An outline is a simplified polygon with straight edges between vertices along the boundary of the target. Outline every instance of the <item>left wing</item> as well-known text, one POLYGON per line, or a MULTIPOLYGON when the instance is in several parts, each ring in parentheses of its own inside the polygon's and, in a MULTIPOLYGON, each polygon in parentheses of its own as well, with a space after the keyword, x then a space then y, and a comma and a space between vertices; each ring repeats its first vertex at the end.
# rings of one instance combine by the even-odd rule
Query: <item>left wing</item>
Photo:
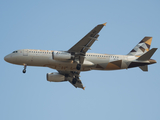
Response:
POLYGON ((106 23, 102 24, 97 25, 95 28, 94 28, 85 36, 77 43, 71 48, 67 51, 72 54, 72 55, 76 57, 74 57, 74 62, 77 62, 77 66, 76 69, 79 70, 81 69, 81 64, 83 64, 84 60, 85 53, 89 50, 92 45, 97 39, 99 36, 98 34, 103 27, 106 26, 106 23))
POLYGON ((85 54, 92 45, 97 39, 99 36, 98 34, 103 27, 104 26, 106 26, 106 23, 102 24, 97 25, 95 28, 94 28, 85 36, 77 43, 71 48, 67 51, 69 52, 73 53, 71 52, 85 54))

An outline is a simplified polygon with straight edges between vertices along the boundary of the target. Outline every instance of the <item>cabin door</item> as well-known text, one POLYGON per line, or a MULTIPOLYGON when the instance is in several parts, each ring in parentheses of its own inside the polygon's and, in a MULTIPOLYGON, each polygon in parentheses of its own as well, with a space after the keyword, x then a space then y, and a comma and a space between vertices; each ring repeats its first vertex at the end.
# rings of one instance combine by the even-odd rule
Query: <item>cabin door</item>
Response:
POLYGON ((28 50, 24 49, 23 52, 23 56, 28 56, 28 50))

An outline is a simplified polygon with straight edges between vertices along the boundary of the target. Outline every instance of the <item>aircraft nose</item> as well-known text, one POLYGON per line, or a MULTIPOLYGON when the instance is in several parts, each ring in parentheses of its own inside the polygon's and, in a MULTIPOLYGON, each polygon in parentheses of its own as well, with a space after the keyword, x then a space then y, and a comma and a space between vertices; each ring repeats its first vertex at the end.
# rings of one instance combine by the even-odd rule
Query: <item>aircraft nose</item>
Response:
POLYGON ((9 62, 10 56, 11 55, 8 55, 4 57, 4 60, 7 62, 9 62))

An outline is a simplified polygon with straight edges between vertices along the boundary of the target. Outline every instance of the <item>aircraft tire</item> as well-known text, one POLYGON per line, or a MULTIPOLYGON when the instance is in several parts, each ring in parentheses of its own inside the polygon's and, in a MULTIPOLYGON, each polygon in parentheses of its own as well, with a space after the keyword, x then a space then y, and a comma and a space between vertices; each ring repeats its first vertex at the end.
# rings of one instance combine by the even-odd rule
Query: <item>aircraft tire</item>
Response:
POLYGON ((72 81, 73 84, 76 84, 77 80, 76 78, 73 78, 72 81))
POLYGON ((77 64, 77 65, 76 69, 79 70, 81 69, 81 64, 77 64))
POLYGON ((25 68, 22 72, 25 73, 26 73, 26 72, 25 68))

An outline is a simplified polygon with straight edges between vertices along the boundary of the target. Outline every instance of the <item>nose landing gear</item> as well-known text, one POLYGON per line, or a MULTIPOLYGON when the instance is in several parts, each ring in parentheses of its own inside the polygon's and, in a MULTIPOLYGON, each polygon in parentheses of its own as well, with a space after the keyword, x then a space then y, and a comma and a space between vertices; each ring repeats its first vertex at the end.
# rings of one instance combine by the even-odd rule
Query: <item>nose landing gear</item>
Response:
POLYGON ((24 63, 24 68, 22 72, 25 73, 26 73, 26 69, 27 65, 25 64, 24 63))

